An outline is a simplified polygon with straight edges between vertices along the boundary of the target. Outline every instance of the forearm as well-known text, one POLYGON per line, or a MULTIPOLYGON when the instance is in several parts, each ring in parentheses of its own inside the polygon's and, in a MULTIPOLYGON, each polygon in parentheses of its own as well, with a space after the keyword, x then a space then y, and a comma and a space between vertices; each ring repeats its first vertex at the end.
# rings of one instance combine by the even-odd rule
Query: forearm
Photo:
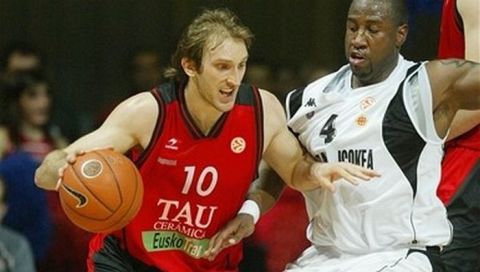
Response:
POLYGON ((285 186, 285 184, 279 175, 269 167, 266 163, 262 162, 259 169, 259 178, 253 182, 251 186, 247 195, 247 199, 255 201, 259 207, 262 215, 274 206, 285 186))

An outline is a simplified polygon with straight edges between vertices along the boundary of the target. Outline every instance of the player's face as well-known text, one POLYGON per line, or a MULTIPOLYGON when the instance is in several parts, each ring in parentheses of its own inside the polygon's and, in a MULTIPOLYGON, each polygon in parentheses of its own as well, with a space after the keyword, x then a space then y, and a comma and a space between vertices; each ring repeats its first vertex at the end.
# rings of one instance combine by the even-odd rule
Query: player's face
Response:
POLYGON ((49 118, 50 104, 50 97, 48 91, 48 86, 42 83, 35 85, 31 88, 23 92, 19 100, 19 104, 21 109, 22 115, 23 120, 28 123, 35 126, 40 126, 44 125, 48 122, 49 118))
POLYGON ((370 0, 354 0, 350 7, 346 25, 345 46, 346 56, 350 64, 354 77, 354 84, 361 86, 376 83, 386 79, 397 63, 399 49, 406 35, 406 26, 396 26, 389 11, 390 5, 386 1, 370 0))
POLYGON ((201 97, 213 107, 222 112, 230 111, 233 108, 239 87, 245 74, 248 55, 247 49, 244 41, 239 39, 228 38, 220 44, 214 48, 206 49, 203 55, 202 64, 194 77, 190 77, 199 92, 201 97))

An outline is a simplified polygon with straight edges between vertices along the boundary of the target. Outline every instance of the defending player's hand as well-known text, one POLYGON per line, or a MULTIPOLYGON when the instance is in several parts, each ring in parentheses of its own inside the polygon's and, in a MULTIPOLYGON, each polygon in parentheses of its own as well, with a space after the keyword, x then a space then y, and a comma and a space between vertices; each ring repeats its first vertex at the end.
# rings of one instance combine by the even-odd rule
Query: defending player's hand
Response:
POLYGON ((254 221, 252 216, 247 214, 238 214, 235 218, 228 222, 226 226, 218 232, 210 239, 209 246, 204 254, 204 258, 205 258, 211 261, 214 260, 218 253, 224 249, 230 246, 237 244, 244 238, 250 236, 254 232, 255 226, 254 221))
POLYGON ((376 171, 372 170, 353 164, 345 162, 337 162, 333 163, 316 163, 312 168, 312 174, 315 178, 318 183, 318 187, 324 188, 332 192, 335 192, 335 187, 334 182, 340 179, 344 179, 354 185, 358 185, 359 179, 367 181, 372 178, 380 176, 376 171))

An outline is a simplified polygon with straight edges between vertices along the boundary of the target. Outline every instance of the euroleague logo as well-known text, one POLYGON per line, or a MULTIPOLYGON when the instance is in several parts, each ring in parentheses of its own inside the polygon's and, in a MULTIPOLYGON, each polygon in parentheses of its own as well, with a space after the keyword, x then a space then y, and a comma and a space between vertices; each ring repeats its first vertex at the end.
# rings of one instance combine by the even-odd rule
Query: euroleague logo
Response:
POLYGON ((237 154, 241 153, 245 150, 246 146, 246 141, 241 137, 236 137, 234 138, 233 138, 230 145, 232 152, 236 153, 237 154))
POLYGON ((93 159, 91 160, 89 160, 83 163, 81 167, 81 172, 84 177, 92 179, 98 176, 102 173, 103 169, 103 165, 99 160, 93 159))
POLYGON ((362 127, 366 126, 367 122, 368 122, 368 118, 364 115, 361 115, 357 117, 356 121, 355 121, 357 126, 362 127))

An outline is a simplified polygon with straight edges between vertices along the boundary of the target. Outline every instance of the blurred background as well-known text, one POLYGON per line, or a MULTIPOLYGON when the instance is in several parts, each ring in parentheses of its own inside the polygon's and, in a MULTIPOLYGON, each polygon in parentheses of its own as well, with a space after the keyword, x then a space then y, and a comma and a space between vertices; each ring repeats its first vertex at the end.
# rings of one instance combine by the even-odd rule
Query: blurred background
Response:
MULTIPOLYGON (((97 127, 118 103, 134 93, 151 88, 162 81, 162 70, 168 63, 182 30, 204 8, 229 7, 254 32, 255 38, 250 54, 245 81, 271 91, 283 102, 286 93, 337 69, 345 63, 343 39, 349 0, 96 0, 0 0, 0 74, 15 70, 39 70, 43 73, 20 73, 12 77, 5 77, 0 94, 0 125, 6 125, 10 132, 13 144, 2 147, 2 127, 0 126, 0 175, 4 175, 11 198, 6 202, 12 207, 3 224, 19 231, 27 237, 33 249, 33 257, 38 271, 84 271, 89 235, 69 222, 62 211, 56 193, 46 192, 35 187, 32 181, 36 166, 50 150, 62 146, 97 127), (34 160, 19 153, 14 150, 26 150, 33 154, 34 160), (2 159, 2 149, 7 156, 2 159), (40 207, 41 211, 31 212, 40 207)), ((258 222, 255 233, 246 244, 245 257, 240 271, 281 271, 286 263, 295 259, 309 244, 304 235, 308 221, 301 194, 290 189, 285 189, 278 204, 258 222)), ((402 53, 406 58, 418 61, 435 58, 437 49, 441 0, 407 0, 410 12, 410 32, 402 53)))
MULTIPOLYGON (((30 43, 42 54, 44 65, 52 81, 55 105, 53 118, 68 139, 72 139, 95 128, 97 118, 106 105, 118 102, 132 93, 132 57, 139 50, 155 51, 159 56, 159 66, 167 65, 181 31, 202 8, 215 7, 229 7, 251 28, 256 37, 250 52, 250 62, 253 71, 258 68, 257 64, 268 66, 269 71, 260 70, 276 78, 267 86, 262 86, 280 94, 294 88, 317 72, 318 74, 335 69, 345 62, 343 51, 343 36, 349 0, 247 0, 241 1, 197 0, 7 0, 0 0, 0 49, 12 42, 22 41, 30 43), (272 86, 273 81, 280 83, 272 86)), ((409 3, 411 10, 411 29, 408 40, 403 53, 411 59, 426 59, 435 57, 441 0, 413 0, 409 3)), ((261 83, 264 77, 258 78, 254 76, 253 80, 261 83)))

